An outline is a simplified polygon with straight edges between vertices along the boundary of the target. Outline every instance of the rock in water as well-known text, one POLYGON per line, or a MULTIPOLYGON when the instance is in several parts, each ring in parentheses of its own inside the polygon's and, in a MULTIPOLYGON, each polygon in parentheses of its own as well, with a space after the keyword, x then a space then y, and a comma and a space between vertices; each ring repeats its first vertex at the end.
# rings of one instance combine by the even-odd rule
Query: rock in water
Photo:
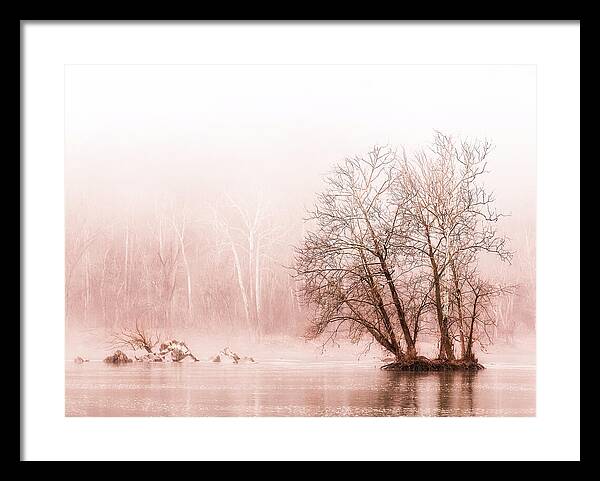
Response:
POLYGON ((252 363, 256 362, 252 357, 246 356, 242 357, 238 354, 229 349, 229 347, 226 347, 216 355, 208 359, 213 362, 222 362, 235 364, 246 363, 252 363))
POLYGON ((146 362, 162 362, 163 360, 161 356, 155 353, 148 353, 140 357, 135 356, 137 361, 146 362))
POLYGON ((126 354, 119 350, 117 350, 114 354, 105 358, 104 361, 106 363, 118 364, 123 363, 127 363, 132 362, 132 359, 128 358, 126 354))
POLYGON ((239 360, 239 356, 227 348, 227 347, 222 350, 215 356, 212 358, 213 362, 230 363, 237 364, 239 360))
POLYGON ((186 355, 179 361, 176 362, 187 363, 194 363, 198 361, 198 359, 194 359, 191 355, 186 355))
POLYGON ((172 350, 171 351, 171 357, 174 362, 179 362, 183 360, 188 355, 182 350, 177 347, 172 350))
POLYGON ((189 357, 191 359, 194 361, 199 361, 184 342, 175 340, 172 340, 167 343, 162 343, 160 346, 160 354, 166 361, 170 358, 171 361, 176 362, 180 362, 189 357))
POLYGON ((85 363, 83 362, 88 362, 88 359, 83 358, 79 356, 78 356, 74 358, 74 362, 78 364, 85 363))

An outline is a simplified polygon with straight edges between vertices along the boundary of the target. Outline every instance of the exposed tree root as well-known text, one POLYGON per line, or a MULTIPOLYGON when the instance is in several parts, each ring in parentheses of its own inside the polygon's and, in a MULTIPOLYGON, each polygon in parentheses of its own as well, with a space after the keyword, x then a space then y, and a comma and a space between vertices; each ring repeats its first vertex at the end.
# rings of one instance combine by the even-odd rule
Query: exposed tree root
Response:
POLYGON ((466 360, 429 359, 423 356, 419 356, 413 359, 408 359, 397 362, 393 362, 382 366, 381 370, 402 371, 474 371, 484 369, 484 366, 478 363, 477 359, 466 360))

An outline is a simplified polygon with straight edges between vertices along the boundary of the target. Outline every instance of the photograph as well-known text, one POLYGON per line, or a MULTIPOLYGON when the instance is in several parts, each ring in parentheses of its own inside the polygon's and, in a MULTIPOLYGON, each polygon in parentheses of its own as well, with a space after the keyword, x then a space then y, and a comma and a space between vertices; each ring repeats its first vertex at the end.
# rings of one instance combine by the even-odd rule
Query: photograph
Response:
POLYGON ((65 416, 536 416, 536 67, 526 65, 65 65, 65 416))
POLYGON ((580 20, 537 21, 485 20, 20 20, 21 242, 20 461, 580 461, 580 20))

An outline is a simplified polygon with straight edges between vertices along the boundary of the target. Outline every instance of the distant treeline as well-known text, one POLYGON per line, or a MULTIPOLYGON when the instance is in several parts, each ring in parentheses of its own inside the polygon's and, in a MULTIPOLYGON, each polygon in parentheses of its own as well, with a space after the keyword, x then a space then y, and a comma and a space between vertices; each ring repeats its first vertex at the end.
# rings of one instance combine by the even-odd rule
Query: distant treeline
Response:
POLYGON ((490 145, 484 142, 462 142, 437 133, 433 143, 409 158, 387 148, 377 147, 366 156, 346 159, 326 179, 326 187, 306 220, 298 213, 291 215, 257 196, 250 201, 224 195, 195 201, 158 191, 138 200, 115 199, 114 206, 68 188, 66 202, 65 267, 66 331, 79 327, 118 330, 136 325, 168 332, 179 327, 192 328, 205 333, 244 333, 256 338, 273 334, 324 336, 326 342, 342 332, 353 341, 369 335, 394 354, 413 352, 422 337, 439 339, 441 356, 465 355, 476 344, 500 338, 511 341, 517 331, 535 327, 535 236, 525 233, 517 249, 512 251, 500 228, 501 213, 496 211, 493 195, 482 187, 490 145), (486 255, 512 261, 512 266, 483 269, 481 262, 486 255))
POLYGON ((292 237, 301 227, 301 219, 297 219, 295 225, 274 219, 269 209, 260 200, 242 205, 225 196, 221 199, 208 199, 203 204, 191 205, 173 196, 163 195, 151 202, 147 200, 122 205, 119 210, 92 203, 83 195, 67 198, 65 289, 67 329, 77 327, 95 327, 113 330, 139 325, 167 332, 178 327, 194 328, 207 333, 244 332, 256 337, 271 334, 302 335, 306 316, 298 298, 294 281, 290 275, 292 237))

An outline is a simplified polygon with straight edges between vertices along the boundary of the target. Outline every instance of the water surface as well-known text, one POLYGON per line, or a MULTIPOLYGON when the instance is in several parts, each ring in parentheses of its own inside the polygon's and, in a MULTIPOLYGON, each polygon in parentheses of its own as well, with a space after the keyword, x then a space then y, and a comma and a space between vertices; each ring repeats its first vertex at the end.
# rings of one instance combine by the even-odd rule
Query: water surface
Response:
POLYGON ((230 365, 205 362, 189 363, 137 363, 115 366, 93 361, 79 365, 69 361, 66 365, 66 416, 535 416, 535 366, 496 365, 479 372, 406 373, 383 371, 376 365, 337 361, 313 362, 275 361, 244 365, 230 365))

